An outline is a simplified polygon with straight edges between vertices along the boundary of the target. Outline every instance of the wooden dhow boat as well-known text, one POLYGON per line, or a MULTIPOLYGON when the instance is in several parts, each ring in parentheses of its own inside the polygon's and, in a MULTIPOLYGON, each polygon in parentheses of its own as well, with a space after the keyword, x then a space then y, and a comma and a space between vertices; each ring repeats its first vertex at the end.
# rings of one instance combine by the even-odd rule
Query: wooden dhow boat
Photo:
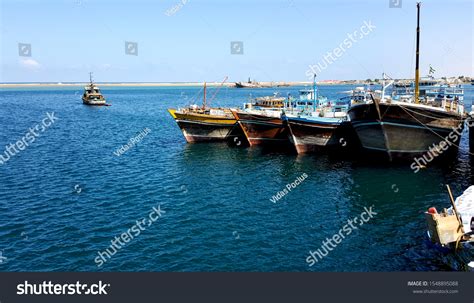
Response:
POLYGON ((202 108, 196 105, 192 105, 186 108, 176 109, 167 109, 180 128, 185 138, 188 143, 224 141, 226 140, 236 124, 236 120, 232 114, 231 109, 217 108, 211 108, 206 105, 206 84, 204 84, 204 95, 202 108))
POLYGON ((286 105, 286 98, 275 96, 269 96, 256 98, 254 103, 248 103, 244 104, 244 108, 240 110, 232 110, 232 113, 240 126, 250 146, 262 145, 266 144, 289 145, 287 130, 280 117, 282 110, 286 105))
POLYGON ((426 154, 433 149, 439 150, 439 145, 443 141, 450 140, 448 148, 458 145, 460 136, 451 136, 454 129, 458 129, 462 131, 463 123, 466 118, 462 98, 450 98, 449 87, 444 89, 440 87, 437 93, 437 98, 420 98, 419 68, 420 14, 420 3, 417 3, 417 30, 415 84, 414 95, 401 99, 386 97, 385 90, 388 85, 384 85, 382 97, 372 96, 370 101, 353 105, 348 112, 349 118, 359 138, 363 148, 368 151, 386 155, 390 161, 397 159, 409 159, 426 154))
POLYGON ((349 103, 343 100, 335 101, 331 101, 324 97, 318 96, 318 90, 316 84, 315 75, 313 83, 313 89, 306 99, 307 108, 303 111, 297 110, 287 110, 282 114, 282 118, 287 126, 289 131, 289 137, 298 154, 320 151, 331 147, 340 146, 345 146, 349 140, 348 136, 344 135, 347 125, 347 111, 349 107, 349 103))
POLYGON ((233 113, 244 133, 250 146, 261 145, 276 145, 284 147, 291 146, 290 136, 286 121, 282 117, 282 113, 295 114, 295 115, 307 112, 311 112, 314 108, 314 102, 318 102, 323 103, 327 101, 327 98, 320 96, 315 100, 316 95, 314 89, 304 89, 299 91, 299 99, 295 99, 289 95, 287 98, 277 96, 257 98, 255 103, 248 103, 244 104, 244 108, 240 110, 232 110, 233 113))
POLYGON ((290 135, 290 140, 293 144, 298 154, 300 154, 321 151, 333 147, 345 146, 349 140, 348 136, 345 135, 348 127, 347 121, 345 117, 331 117, 307 115, 295 116, 287 116, 285 113, 281 118, 287 122, 290 135))

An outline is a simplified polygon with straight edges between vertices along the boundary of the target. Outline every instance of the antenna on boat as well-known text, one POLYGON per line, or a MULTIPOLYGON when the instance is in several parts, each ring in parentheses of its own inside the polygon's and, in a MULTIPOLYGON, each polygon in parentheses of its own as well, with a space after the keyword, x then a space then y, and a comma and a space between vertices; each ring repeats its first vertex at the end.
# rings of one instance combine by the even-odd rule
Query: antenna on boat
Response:
POLYGON ((384 71, 382 74, 382 89, 381 100, 382 102, 385 98, 385 83, 386 75, 384 71))
POLYGON ((385 73, 383 73, 382 76, 382 88, 381 101, 385 101, 385 93, 388 87, 390 87, 394 82, 394 80, 389 76, 385 73), (387 84, 386 80, 390 80, 387 84))
POLYGON ((420 40, 420 12, 421 2, 417 2, 417 20, 416 41, 416 59, 415 80, 415 103, 418 104, 419 102, 419 60, 420 40))
POLYGON ((90 76, 90 82, 92 85, 93 81, 92 76, 92 72, 89 72, 90 76))

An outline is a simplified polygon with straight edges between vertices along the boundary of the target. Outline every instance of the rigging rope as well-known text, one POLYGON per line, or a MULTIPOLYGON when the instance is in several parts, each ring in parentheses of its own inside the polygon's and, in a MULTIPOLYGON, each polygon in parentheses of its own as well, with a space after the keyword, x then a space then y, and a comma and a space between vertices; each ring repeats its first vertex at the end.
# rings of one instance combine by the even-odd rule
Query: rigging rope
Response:
MULTIPOLYGON (((443 140, 441 141, 447 141, 446 138, 443 137, 434 131, 429 127, 420 121, 415 117, 408 112, 405 108, 399 105, 396 106, 400 106, 402 109, 403 110, 414 119, 421 125, 437 136, 443 140)), ((469 151, 463 150, 458 144, 457 146, 454 142, 450 142, 453 143, 451 144, 462 150, 474 156, 474 153, 472 153, 469 151)))
MULTIPOLYGON (((417 114, 418 115, 433 119, 442 119, 442 117, 431 116, 419 113, 419 112, 414 111, 407 108, 405 108, 398 104, 396 104, 396 105, 401 107, 402 109, 410 111, 417 114)), ((463 119, 458 119, 455 121, 463 121, 463 119)))

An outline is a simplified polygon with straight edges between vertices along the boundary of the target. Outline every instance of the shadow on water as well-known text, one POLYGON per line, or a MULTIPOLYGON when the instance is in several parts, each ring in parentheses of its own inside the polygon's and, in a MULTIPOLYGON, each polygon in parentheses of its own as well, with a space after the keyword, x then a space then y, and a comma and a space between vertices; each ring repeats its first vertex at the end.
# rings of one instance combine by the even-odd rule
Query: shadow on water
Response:
MULTIPOLYGON (((325 210, 333 213, 334 218, 342 226, 345 219, 356 216, 367 207, 373 206, 377 216, 358 231, 348 243, 346 249, 353 249, 370 255, 371 261, 353 261, 353 270, 372 268, 378 262, 383 265, 378 270, 463 270, 465 264, 458 256, 449 252, 441 252, 433 248, 427 239, 424 213, 431 205, 441 209, 450 206, 444 184, 452 184, 457 197, 471 184, 473 178, 470 167, 474 159, 470 157, 446 157, 415 173, 408 162, 390 163, 381 159, 361 158, 350 153, 330 153, 299 155, 292 150, 261 147, 241 148, 229 148, 228 144, 186 144, 183 148, 183 165, 192 165, 194 172, 200 171, 199 162, 207 169, 214 170, 220 178, 233 180, 223 183, 242 192, 249 184, 262 189, 272 183, 278 184, 277 190, 304 173, 309 176, 305 190, 314 191, 313 198, 307 202, 319 201, 317 205, 307 206, 306 211, 317 215, 323 223, 325 219, 319 213, 325 210), (373 245, 377 246, 377 253, 372 253, 373 245)), ((291 201, 304 198, 293 193, 291 201)), ((192 174, 187 182, 192 182, 196 175, 192 174)), ((276 190, 272 190, 266 195, 270 196, 276 190)))

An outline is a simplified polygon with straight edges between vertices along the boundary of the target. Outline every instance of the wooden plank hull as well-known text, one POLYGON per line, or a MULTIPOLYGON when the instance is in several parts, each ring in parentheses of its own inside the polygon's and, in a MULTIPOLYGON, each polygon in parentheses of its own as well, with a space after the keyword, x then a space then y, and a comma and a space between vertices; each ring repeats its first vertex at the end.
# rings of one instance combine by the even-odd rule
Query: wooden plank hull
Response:
POLYGON ((452 136, 453 131, 457 129, 461 134, 463 126, 463 117, 452 113, 444 112, 421 107, 381 103, 379 104, 381 119, 374 103, 357 105, 351 108, 348 113, 352 124, 357 134, 364 149, 373 152, 384 153, 388 155, 390 159, 401 158, 413 158, 428 153, 432 147, 437 145, 446 138, 451 139, 451 145, 457 145, 461 136, 452 136))
POLYGON ((469 145, 471 153, 474 153, 474 127, 470 127, 469 130, 469 145))
POLYGON ((473 153, 474 151, 474 119, 471 115, 468 119, 469 131, 469 144, 470 152, 473 153))
POLYGON ((239 111, 232 111, 243 131, 247 139, 250 146, 263 145, 291 145, 288 136, 288 131, 284 124, 282 119, 278 117, 272 117, 261 114, 246 113, 239 111))
POLYGON ((287 117, 287 121, 290 134, 290 141, 293 143, 298 154, 316 152, 332 147, 338 146, 340 137, 338 131, 341 125, 341 121, 338 119, 334 119, 334 121, 319 121, 316 119, 297 118, 287 117))
POLYGON ((228 136, 232 130, 235 124, 230 125, 214 123, 210 123, 198 121, 180 120, 176 120, 176 121, 182 132, 185 138, 188 143, 205 142, 209 142, 226 141, 228 136))

